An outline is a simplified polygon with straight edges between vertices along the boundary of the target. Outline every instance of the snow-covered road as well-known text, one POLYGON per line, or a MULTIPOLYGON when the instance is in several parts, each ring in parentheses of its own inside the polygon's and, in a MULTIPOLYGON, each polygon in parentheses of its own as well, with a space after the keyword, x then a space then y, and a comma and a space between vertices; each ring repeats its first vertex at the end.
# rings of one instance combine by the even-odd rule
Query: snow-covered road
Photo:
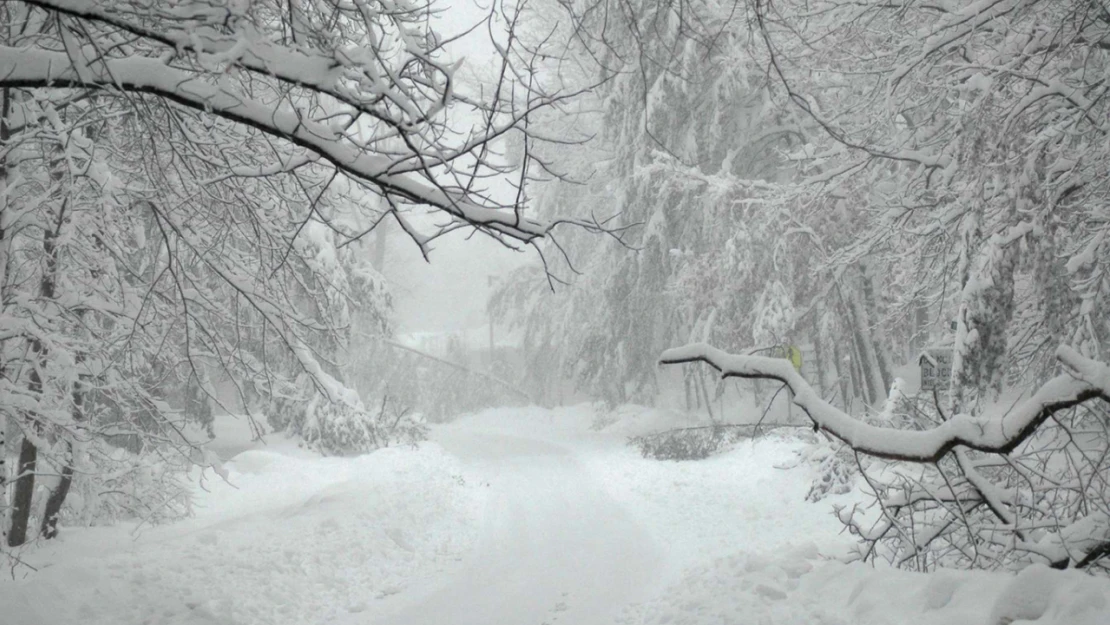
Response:
POLYGON ((698 463, 646 461, 624 443, 626 435, 675 418, 643 410, 630 412, 602 432, 592 430, 599 417, 591 406, 550 410, 536 408, 491 410, 433 430, 432 440, 414 449, 386 449, 355 458, 322 458, 276 440, 265 448, 244 450, 227 463, 230 484, 209 477, 206 490, 198 490, 196 517, 134 534, 131 526, 64 530, 60 539, 18 554, 38 570, 16 567, 16 580, 0 580, 0 625, 763 625, 945 625, 952 623, 992 625, 1017 621, 1048 625, 1110 624, 1110 582, 1074 572, 1051 572, 1041 565, 1019 574, 948 572, 924 575, 829 561, 851 542, 831 516, 829 502, 807 503, 804 496, 815 473, 809 465, 786 470, 803 442, 767 437, 698 463))
POLYGON ((564 445, 525 437, 460 428, 439 429, 435 439, 462 461, 473 477, 491 491, 487 521, 475 549, 449 577, 433 581, 429 587, 398 597, 399 609, 377 622, 383 625, 486 625, 494 623, 533 625, 563 623, 579 625, 610 623, 629 602, 651 595, 664 567, 665 548, 609 495, 573 453, 564 445))

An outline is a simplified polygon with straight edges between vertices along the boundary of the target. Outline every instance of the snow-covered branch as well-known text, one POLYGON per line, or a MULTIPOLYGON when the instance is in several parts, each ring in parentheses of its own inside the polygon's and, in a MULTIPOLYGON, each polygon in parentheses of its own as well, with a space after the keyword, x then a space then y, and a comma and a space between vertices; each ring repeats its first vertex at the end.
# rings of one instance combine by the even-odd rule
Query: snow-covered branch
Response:
POLYGON ((524 173, 534 156, 528 145, 549 140, 531 132, 527 119, 582 93, 550 86, 536 77, 548 43, 525 42, 515 19, 494 28, 500 17, 489 15, 489 33, 501 62, 495 75, 462 80, 455 77, 464 59, 448 56, 429 7, 391 1, 232 3, 222 6, 188 0, 170 5, 126 0, 31 0, 13 3, 13 23, 27 23, 0 47, 0 88, 109 92, 141 109, 131 94, 150 94, 209 116, 230 120, 278 141, 275 163, 259 162, 257 152, 245 162, 227 162, 231 170, 257 176, 291 172, 312 162, 329 165, 393 206, 410 204, 439 211, 451 217, 439 232, 470 225, 510 245, 543 237, 558 223, 572 223, 596 232, 606 229, 592 220, 534 219, 525 212, 528 195, 521 190, 514 199, 493 197, 482 182, 517 168, 524 173), (503 144, 525 134, 523 162, 508 166, 502 158, 503 144))
POLYGON ((155 59, 141 58, 101 59, 95 61, 73 58, 63 53, 23 50, 0 45, 0 87, 112 87, 130 92, 151 93, 191 108, 209 112, 252 127, 316 153, 350 176, 370 182, 388 194, 440 210, 462 221, 526 242, 545 235, 551 227, 550 223, 523 217, 517 212, 479 204, 468 194, 420 181, 411 175, 399 175, 389 172, 396 164, 395 159, 362 150, 345 140, 340 129, 309 120, 303 111, 287 104, 269 104, 253 100, 155 59))
POLYGON ((842 440, 854 450, 870 455, 890 459, 917 462, 936 462, 958 446, 993 453, 1007 453, 1022 443, 1046 420, 1059 411, 1098 398, 1110 402, 1110 391, 1104 383, 1110 379, 1106 374, 1107 366, 1083 357, 1065 346, 1057 350, 1057 359, 1083 372, 1082 378, 1067 374, 1060 375, 1043 384, 1034 395, 999 417, 959 414, 931 429, 915 431, 871 425, 838 409, 822 399, 787 360, 755 356, 733 355, 703 343, 666 350, 660 358, 661 365, 703 361, 718 370, 724 378, 733 377, 777 380, 789 386, 794 394, 794 403, 804 410, 817 427, 842 440))
MULTIPOLYGON (((245 32, 228 32, 228 26, 247 17, 243 8, 211 6, 129 6, 125 3, 112 3, 93 0, 24 0, 27 4, 80 20, 98 23, 171 48, 180 53, 188 52, 199 56, 210 64, 224 64, 240 68, 325 94, 397 128, 410 128, 430 116, 401 86, 400 78, 383 66, 378 55, 362 55, 358 49, 315 50, 305 46, 287 46, 258 37, 246 37, 245 32), (409 119, 396 119, 384 109, 392 103, 408 115, 409 119), (359 89, 368 83, 373 88, 359 89)), ((411 45, 407 52, 425 63, 430 63, 427 52, 411 45)), ((395 19, 402 22, 405 15, 412 12, 398 8, 395 19)), ((449 69, 436 66, 449 78, 449 69)), ((437 99, 449 97, 446 88, 437 99)))

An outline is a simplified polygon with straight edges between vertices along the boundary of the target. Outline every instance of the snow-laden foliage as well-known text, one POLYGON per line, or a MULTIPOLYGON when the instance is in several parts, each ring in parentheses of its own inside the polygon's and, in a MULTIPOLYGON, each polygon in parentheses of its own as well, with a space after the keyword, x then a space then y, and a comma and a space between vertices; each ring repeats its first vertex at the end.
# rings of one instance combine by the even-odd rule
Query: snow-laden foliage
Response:
POLYGON ((792 157, 805 177, 790 201, 828 207, 844 201, 853 206, 855 231, 824 230, 823 244, 835 250, 830 278, 861 262, 882 290, 882 299, 855 307, 912 347, 917 335, 952 347, 952 379, 937 393, 899 399, 897 430, 944 429, 971 415, 987 424, 1000 411, 1023 419, 1020 401, 1010 412, 997 399, 1046 392, 1061 385, 1091 385, 1093 390, 1051 409, 1009 449, 975 451, 960 444, 926 464, 866 472, 883 514, 877 527, 865 527, 858 514, 841 515, 865 541, 864 556, 881 554, 899 564, 920 568, 949 565, 991 567, 1038 559, 1057 566, 1099 567, 1105 555, 1104 519, 1107 436, 1103 384, 1083 370, 1104 368, 1109 325, 1099 306, 1108 296, 1103 245, 1110 194, 1103 174, 1110 160, 1105 124, 1110 111, 1105 84, 1110 65, 1110 22, 1104 9, 1085 2, 1016 2, 925 5, 832 1, 815 3, 757 2, 752 14, 780 94, 819 128, 792 157))
POLYGON ((790 295, 780 281, 772 280, 760 295, 755 308, 756 312, 752 325, 752 337, 755 345, 778 345, 783 343, 782 337, 790 336, 795 323, 790 295))
MULTIPOLYGON (((105 440, 95 440, 79 449, 74 462, 75 474, 72 489, 61 512, 61 523, 65 525, 110 525, 126 520, 138 520, 144 523, 157 524, 182 518, 192 511, 193 488, 185 472, 195 464, 207 465, 203 458, 187 458, 148 448, 135 453, 105 440)), ((210 470, 206 469, 204 479, 221 479, 210 470)))
MULTIPOLYGON (((790 307, 805 278, 793 273, 793 251, 783 241, 790 218, 755 197, 786 169, 779 148, 797 140, 782 112, 768 109, 767 75, 751 71, 749 32, 728 18, 728 6, 601 2, 567 5, 578 24, 576 54, 599 76, 610 79, 597 90, 597 105, 576 117, 574 127, 597 134, 585 153, 570 154, 562 161, 569 176, 538 188, 540 210, 563 214, 582 206, 624 233, 623 240, 595 240, 569 233, 545 249, 551 266, 566 253, 572 267, 557 273, 571 284, 556 287, 558 306, 531 269, 506 284, 494 301, 496 312, 523 326, 535 368, 545 372, 528 387, 537 395, 557 397, 558 386, 567 384, 611 404, 652 399, 659 390, 653 361, 659 350, 678 341, 708 339, 740 348, 751 343, 750 326, 761 313, 757 306, 765 275, 778 269, 782 286, 774 303, 790 307), (705 32, 687 33, 687 25, 703 23, 705 32)), ((704 405, 711 390, 693 369, 685 382, 691 405, 704 405)))
MULTIPOLYGON (((551 213, 568 214, 581 205, 604 217, 619 210, 611 223, 628 228, 621 245, 611 240, 596 244, 570 234, 546 248, 555 260, 565 252, 573 266, 568 287, 556 286, 561 305, 548 305, 542 283, 526 295, 519 286, 534 276, 510 282, 493 302, 497 310, 523 326, 541 378, 526 381, 536 395, 558 396, 549 387, 570 384, 616 405, 628 399, 651 401, 661 391, 653 362, 659 349, 692 341, 709 341, 735 352, 804 344, 803 360, 815 371, 822 392, 843 405, 880 402, 892 377, 895 341, 919 329, 894 331, 886 307, 885 275, 868 258, 839 246, 849 244, 866 221, 866 214, 841 197, 817 199, 794 186, 814 125, 795 108, 784 103, 747 5, 736 3, 620 3, 603 0, 567 4, 584 63, 609 80, 598 90, 600 114, 579 116, 576 127, 596 131, 588 157, 570 156, 570 176, 582 184, 559 180, 539 188, 538 205, 551 213)), ((682 371, 687 407, 706 410, 723 393, 695 369, 682 371)))
POLYGON ((1109 107, 1103 92, 1110 54, 1103 43, 1110 29, 1103 10, 1084 2, 1010 2, 953 6, 830 1, 818 3, 756 3, 754 16, 781 91, 823 131, 807 134, 808 143, 792 155, 814 186, 799 196, 825 205, 846 200, 860 217, 857 230, 825 240, 841 250, 833 267, 865 257, 887 300, 881 322, 898 337, 929 331, 937 340, 952 319, 956 362, 952 401, 955 411, 1008 383, 1046 379, 1053 371, 1052 347, 1065 343, 1092 357, 1105 359, 1106 317, 1095 312, 1106 296, 1103 244, 1109 193, 1102 174, 1110 158, 1103 136, 1109 107), (801 20, 802 8, 823 15, 820 20, 801 20))
POLYGON ((731 450, 737 442, 771 435, 775 438, 796 437, 800 433, 799 426, 782 424, 737 424, 718 423, 710 425, 678 428, 637 435, 629 438, 629 444, 637 448, 643 457, 659 460, 699 460, 731 450))
POLYGON ((342 402, 328 402, 318 395, 313 395, 305 405, 303 411, 291 417, 290 429, 296 431, 307 446, 322 452, 332 454, 346 454, 362 452, 370 448, 387 447, 393 444, 412 444, 426 438, 426 425, 409 414, 407 409, 399 409, 389 405, 388 397, 383 400, 380 406, 372 412, 357 401, 353 405, 342 402))
MULTIPOLYGON (((380 339, 389 334, 389 297, 379 274, 366 263, 363 236, 388 217, 425 253, 430 239, 464 223, 516 245, 545 235, 552 224, 523 216, 526 197, 493 198, 477 180, 509 171, 489 143, 522 128, 526 114, 556 103, 563 96, 530 79, 538 50, 520 43, 511 11, 491 12, 488 27, 503 61, 493 89, 461 83, 427 8, 389 2, 136 2, 21 0, 0 6, 0 379, 0 419, 6 431, 0 507, 8 544, 20 545, 37 534, 51 538, 71 487, 119 470, 81 462, 81 455, 106 444, 129 450, 112 462, 142 467, 160 454, 206 463, 195 452, 214 410, 245 411, 259 434, 261 415, 318 449, 336 452, 364 451, 423 431, 392 409, 364 409, 381 398, 354 393, 351 351, 375 350, 374 342, 353 344, 354 331, 380 339), (418 206, 449 217, 432 232, 418 232, 406 216, 418 206), (47 467, 61 475, 40 504, 34 482, 47 467)), ((137 486, 141 498, 157 494, 137 486)))
MULTIPOLYGON (((525 117, 567 97, 535 78, 534 65, 547 51, 522 41, 515 29, 524 5, 492 9, 486 21, 493 45, 502 62, 488 84, 466 85, 455 75, 461 63, 445 53, 446 38, 435 31, 434 10, 401 2, 273 1, 218 3, 190 0, 167 6, 139 1, 71 0, 23 0, 6 4, 13 35, 0 49, 0 86, 10 88, 85 88, 121 94, 152 94, 157 100, 253 129, 275 143, 252 155, 266 161, 258 173, 289 171, 314 161, 389 202, 391 214, 410 228, 400 209, 405 205, 422 205, 497 237, 526 242, 547 234, 553 224, 524 217, 522 197, 504 202, 474 188, 475 180, 510 169, 492 157, 490 141, 524 128, 525 117)), ((359 236, 361 224, 341 231, 349 238, 359 236)), ((430 239, 411 230, 414 241, 422 246, 430 239)))
MULTIPOLYGON (((874 461, 864 471, 867 491, 874 495, 875 509, 844 509, 839 512, 841 520, 862 541, 856 554, 863 559, 883 559, 907 568, 930 571, 938 567, 994 568, 1040 561, 1058 568, 1076 567, 1106 570, 1106 559, 1110 537, 1105 512, 1110 493, 1106 485, 1110 472, 1107 462, 1107 408, 1096 404, 1069 409, 1041 427, 1036 434, 1009 454, 992 455, 959 450, 932 465, 909 467, 874 461)), ((898 410, 902 418, 925 428, 939 417, 931 402, 906 398, 898 410)))
POLYGON ((838 442, 821 440, 800 450, 794 462, 788 467, 807 466, 816 474, 806 495, 806 501, 819 502, 832 495, 849 493, 856 486, 859 476, 856 458, 849 447, 838 442))
MULTIPOLYGON (((202 114, 156 107, 141 117, 125 100, 87 98, 79 92, 7 92, 8 119, 41 120, 11 135, 6 161, 5 262, 4 350, 8 371, 5 410, 10 431, 22 434, 19 452, 24 484, 15 486, 17 509, 36 505, 26 497, 39 461, 63 475, 45 512, 28 511, 51 524, 73 480, 96 479, 76 467, 79 447, 109 441, 133 452, 112 460, 117 465, 149 462, 158 452, 193 458, 187 448, 204 440, 184 434, 190 421, 208 427, 215 403, 253 406, 273 389, 307 371, 308 388, 336 399, 339 386, 325 384, 341 366, 352 309, 375 307, 374 317, 388 314, 382 300, 361 296, 367 291, 350 262, 352 250, 340 250, 323 220, 354 218, 336 207, 326 174, 307 166, 296 175, 228 176, 204 151, 229 139, 249 146, 259 138, 222 123, 208 124, 202 114), (306 222, 299 196, 307 192, 316 206, 306 222)), ((376 447, 372 437, 363 437, 362 449, 376 447)), ((85 501, 90 510, 102 504, 85 501)))
POLYGON ((581 47, 609 81, 600 92, 600 116, 579 122, 600 136, 577 174, 584 185, 556 182, 542 190, 541 205, 564 214, 575 206, 619 208, 615 222, 629 226, 630 251, 614 243, 585 246, 570 236, 561 245, 582 275, 564 290, 570 306, 544 306, 542 297, 507 289, 502 308, 523 311, 538 362, 613 402, 656 392, 655 371, 642 363, 659 347, 703 339, 742 352, 774 333, 762 327, 772 310, 794 310, 781 341, 804 344, 820 390, 843 406, 862 403, 878 408, 894 378, 894 369, 931 344, 956 345, 957 377, 952 402, 959 404, 1023 381, 1043 381, 1052 375, 1051 347, 1063 343, 1099 358, 1106 322, 1097 312, 1106 296, 1105 241, 1104 128, 1105 19, 1086 19, 1086 3, 1011 3, 954 7, 852 2, 663 4, 594 2, 568 3, 581 47), (766 296, 776 281, 784 287, 774 299, 766 296), (568 346, 549 341, 571 335, 568 346))

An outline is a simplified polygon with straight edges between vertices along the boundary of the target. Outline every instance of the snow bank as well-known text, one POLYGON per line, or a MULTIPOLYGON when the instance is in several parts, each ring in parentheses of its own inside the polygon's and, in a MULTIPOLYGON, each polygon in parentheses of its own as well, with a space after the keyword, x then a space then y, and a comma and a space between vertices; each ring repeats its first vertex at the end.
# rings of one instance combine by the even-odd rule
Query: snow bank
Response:
POLYGON ((801 540, 821 544, 828 554, 842 555, 853 542, 842 534, 830 503, 850 504, 852 500, 848 495, 831 496, 820 504, 810 504, 805 498, 815 474, 812 465, 798 463, 796 453, 805 444, 774 434, 762 438, 742 441, 729 451, 700 461, 661 461, 642 458, 636 449, 624 445, 583 458, 612 495, 667 543, 676 567, 693 566, 745 547, 751 553, 772 553, 787 549, 801 540))
POLYGON ((1110 582, 1075 571, 1054 571, 1042 566, 1033 566, 1016 575, 993 573, 942 570, 928 575, 897 570, 877 569, 858 564, 847 565, 818 558, 817 546, 809 545, 783 551, 772 557, 740 553, 691 569, 686 576, 648 604, 628 607, 620 620, 625 623, 685 625, 787 623, 815 623, 865 625, 948 625, 952 624, 1007 625, 1014 623, 1045 625, 1106 625, 1110 620, 1110 582))
POLYGON ((291 446, 245 451, 226 464, 230 484, 210 478, 199 495, 197 517, 176 525, 146 530, 133 539, 124 527, 64 531, 62 540, 25 555, 32 564, 48 563, 23 580, 0 582, 1 623, 18 625, 166 623, 170 624, 273 625, 329 622, 344 614, 363 613, 371 621, 377 600, 401 592, 410 584, 445 570, 472 547, 485 510, 485 490, 467 481, 464 470, 434 442, 416 448, 391 448, 355 458, 320 458, 291 446))

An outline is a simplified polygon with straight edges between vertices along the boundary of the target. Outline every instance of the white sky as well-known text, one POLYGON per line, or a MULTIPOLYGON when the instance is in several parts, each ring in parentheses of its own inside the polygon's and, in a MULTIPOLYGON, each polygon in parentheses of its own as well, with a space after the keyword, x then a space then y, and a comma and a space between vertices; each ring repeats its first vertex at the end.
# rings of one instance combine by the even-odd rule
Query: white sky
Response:
POLYGON ((414 243, 391 232, 386 262, 386 275, 390 280, 394 297, 399 332, 454 332, 486 325, 486 303, 489 293, 488 280, 490 276, 502 276, 526 262, 536 262, 535 252, 514 252, 482 235, 473 235, 468 241, 465 232, 459 231, 437 240, 430 256, 430 263, 424 261, 414 243))

